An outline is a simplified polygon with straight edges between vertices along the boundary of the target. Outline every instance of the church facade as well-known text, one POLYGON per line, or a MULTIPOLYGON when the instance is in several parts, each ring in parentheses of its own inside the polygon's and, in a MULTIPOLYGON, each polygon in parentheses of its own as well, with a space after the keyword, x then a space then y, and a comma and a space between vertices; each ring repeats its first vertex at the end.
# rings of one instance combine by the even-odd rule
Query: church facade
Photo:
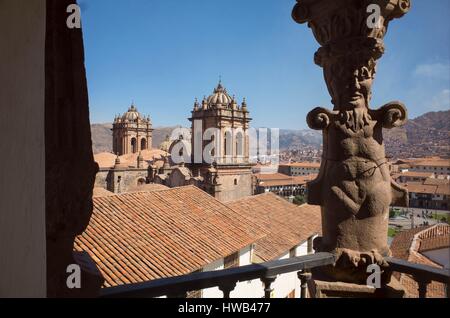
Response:
POLYGON ((239 104, 234 96, 230 96, 220 82, 210 96, 204 98, 200 104, 196 99, 190 118, 191 129, 187 135, 172 139, 167 138, 158 149, 152 149, 152 136, 153 130, 150 118, 142 116, 134 105, 130 106, 127 112, 120 116, 116 116, 113 126, 113 153, 96 154, 95 158, 101 167, 96 179, 96 187, 103 188, 114 193, 122 193, 139 189, 139 185, 151 183, 164 185, 171 188, 189 185, 194 185, 223 202, 231 201, 253 195, 256 183, 252 171, 253 166, 249 159, 249 125, 251 120, 245 99, 239 104), (180 155, 184 160, 176 159, 173 154, 180 155))
POLYGON ((230 95, 220 82, 208 98, 205 97, 200 104, 196 99, 190 119, 192 136, 190 141, 180 139, 173 142, 169 150, 169 154, 177 154, 180 150, 188 153, 188 162, 177 162, 172 158, 166 158, 162 167, 150 165, 150 178, 151 182, 163 184, 169 187, 175 187, 187 185, 195 185, 223 202, 230 201, 252 195, 254 191, 254 180, 252 172, 252 165, 249 160, 249 139, 248 134, 250 119, 245 98, 239 106, 235 97, 230 95), (205 155, 209 158, 213 160, 206 160, 205 155))

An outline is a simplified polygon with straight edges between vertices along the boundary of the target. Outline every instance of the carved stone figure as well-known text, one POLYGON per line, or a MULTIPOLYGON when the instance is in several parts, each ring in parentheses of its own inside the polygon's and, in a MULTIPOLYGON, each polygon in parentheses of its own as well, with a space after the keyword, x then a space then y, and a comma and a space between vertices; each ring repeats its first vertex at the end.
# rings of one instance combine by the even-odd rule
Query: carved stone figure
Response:
POLYGON ((307 22, 321 46, 315 55, 315 63, 323 68, 325 80, 334 106, 333 111, 318 107, 308 114, 307 121, 311 129, 323 130, 324 145, 322 164, 318 178, 308 185, 308 200, 310 204, 322 206, 323 237, 319 238, 315 243, 316 250, 336 253, 336 264, 325 271, 328 276, 339 281, 354 283, 365 283, 367 276, 366 271, 367 265, 375 263, 383 267, 388 266, 383 257, 390 255, 387 239, 389 205, 407 206, 408 192, 391 180, 383 142, 382 129, 397 127, 404 124, 407 119, 407 110, 401 102, 391 102, 376 110, 370 109, 371 89, 376 72, 377 61, 384 53, 383 38, 392 19, 401 17, 409 10, 410 4, 408 0, 298 0, 293 12, 293 19, 299 23, 307 22), (368 7, 375 4, 380 9, 379 28, 371 28, 368 23, 371 13, 368 7))

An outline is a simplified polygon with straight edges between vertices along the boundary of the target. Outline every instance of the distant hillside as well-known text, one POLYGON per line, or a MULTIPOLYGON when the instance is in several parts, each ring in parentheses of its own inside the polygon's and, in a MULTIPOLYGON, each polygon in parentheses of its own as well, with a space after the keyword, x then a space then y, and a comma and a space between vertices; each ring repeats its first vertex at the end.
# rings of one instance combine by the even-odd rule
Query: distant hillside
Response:
POLYGON ((450 130, 450 111, 441 111, 439 112, 430 112, 414 119, 409 120, 407 124, 403 127, 384 131, 387 155, 397 158, 414 157, 420 157, 433 155, 442 156, 450 156, 449 144, 450 130))
POLYGON ((111 129, 113 124, 91 124, 91 133, 92 137, 93 149, 94 154, 104 152, 112 152, 112 133, 111 129))
MULTIPOLYGON (((110 122, 105 124, 91 124, 91 130, 93 146, 93 150, 94 154, 104 152, 112 152, 112 130, 111 132, 112 125, 110 122)), ((157 127, 153 132, 153 147, 158 148, 161 143, 165 140, 166 136, 171 134, 171 133, 175 127, 157 127)))
POLYGON ((281 129, 280 132, 280 150, 300 149, 306 146, 312 146, 310 147, 320 148, 322 141, 322 134, 320 131, 310 130, 309 129, 305 130, 285 130, 281 129))
MULTIPOLYGON (((386 150, 388 156, 396 158, 419 157, 434 155, 445 156, 450 156, 449 142, 450 132, 450 111, 442 111, 440 112, 430 112, 411 120, 403 127, 384 131, 386 150)), ((322 142, 322 135, 320 131, 306 130, 282 130, 280 132, 280 150, 291 150, 302 149, 306 147, 310 147, 320 149, 322 142)), ((112 124, 92 124, 92 131, 93 149, 95 153, 112 151, 112 134, 111 130, 112 124)), ((154 130, 153 137, 153 147, 158 147, 168 134, 170 134, 175 127, 161 127, 154 130)))

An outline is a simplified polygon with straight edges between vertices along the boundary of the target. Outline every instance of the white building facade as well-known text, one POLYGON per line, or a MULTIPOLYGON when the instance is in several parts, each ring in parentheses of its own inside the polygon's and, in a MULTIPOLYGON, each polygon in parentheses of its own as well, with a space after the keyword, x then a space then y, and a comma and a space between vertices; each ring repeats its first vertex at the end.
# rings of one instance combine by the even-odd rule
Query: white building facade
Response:
MULTIPOLYGON (((297 272, 292 272, 280 275, 279 275, 272 285, 273 291, 272 298, 300 298, 300 281, 297 276, 297 272)), ((230 298, 264 298, 264 285, 260 279, 256 279, 250 281, 238 282, 235 288, 230 294, 230 298)), ((311 243, 314 236, 304 242, 300 243, 289 251, 280 256, 277 260, 287 259, 291 257, 295 257, 307 255, 311 252, 311 243)), ((250 245, 239 251, 239 266, 251 265, 253 257, 253 245, 250 245)), ((202 290, 198 296, 202 298, 223 298, 223 292, 217 287, 202 290)), ((224 259, 220 259, 204 267, 203 271, 214 271, 224 269, 224 259)))

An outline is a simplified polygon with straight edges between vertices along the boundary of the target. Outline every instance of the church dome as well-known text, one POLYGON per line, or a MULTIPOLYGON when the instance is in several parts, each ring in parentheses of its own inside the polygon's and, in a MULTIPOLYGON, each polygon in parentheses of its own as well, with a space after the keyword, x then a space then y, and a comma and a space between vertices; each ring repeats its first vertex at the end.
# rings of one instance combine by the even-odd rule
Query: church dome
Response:
POLYGON ((212 107, 220 104, 221 105, 226 107, 231 104, 233 100, 232 98, 227 92, 220 82, 219 83, 217 87, 214 91, 212 95, 210 95, 207 99, 207 103, 209 107, 212 107))
POLYGON ((136 107, 132 104, 126 113, 123 114, 122 119, 123 120, 127 120, 133 122, 138 120, 139 119, 143 119, 143 118, 139 112, 138 112, 136 107))

